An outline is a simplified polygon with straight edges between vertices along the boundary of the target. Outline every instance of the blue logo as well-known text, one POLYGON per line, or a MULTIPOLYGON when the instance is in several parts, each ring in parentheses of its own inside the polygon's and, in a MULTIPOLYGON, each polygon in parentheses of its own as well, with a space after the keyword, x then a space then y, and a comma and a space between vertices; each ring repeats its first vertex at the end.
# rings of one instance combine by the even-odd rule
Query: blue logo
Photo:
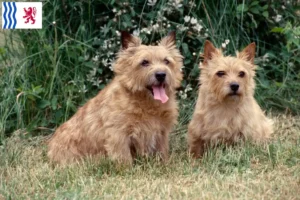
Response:
POLYGON ((15 2, 3 2, 2 4, 2 8, 4 12, 3 13, 3 29, 15 29, 17 23, 16 16, 17 9, 16 4, 15 2))

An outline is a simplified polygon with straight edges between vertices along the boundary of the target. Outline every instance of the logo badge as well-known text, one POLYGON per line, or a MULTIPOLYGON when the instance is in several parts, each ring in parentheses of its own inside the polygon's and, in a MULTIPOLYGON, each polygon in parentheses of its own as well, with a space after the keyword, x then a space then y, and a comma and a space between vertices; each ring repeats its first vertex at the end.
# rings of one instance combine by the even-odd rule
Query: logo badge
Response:
POLYGON ((35 24, 35 21, 37 20, 34 19, 36 15, 36 7, 28 7, 28 10, 25 9, 27 8, 24 8, 25 16, 22 17, 28 19, 25 21, 26 25, 29 21, 30 20, 33 22, 30 24, 35 24))
POLYGON ((41 29, 42 27, 42 2, 2 2, 2 29, 41 29))

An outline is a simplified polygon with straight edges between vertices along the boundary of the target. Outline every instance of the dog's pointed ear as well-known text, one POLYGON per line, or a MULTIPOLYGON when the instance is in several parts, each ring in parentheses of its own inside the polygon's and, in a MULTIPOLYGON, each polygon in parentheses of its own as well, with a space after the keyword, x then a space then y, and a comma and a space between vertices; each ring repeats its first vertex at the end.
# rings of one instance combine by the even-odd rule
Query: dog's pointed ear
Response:
POLYGON ((256 45, 254 42, 250 44, 241 51, 238 56, 240 58, 248 61, 253 64, 254 64, 255 53, 256 45))
POLYGON ((206 40, 204 46, 204 59, 203 64, 206 65, 208 61, 212 59, 214 55, 218 54, 218 51, 214 46, 209 40, 206 40))
POLYGON ((138 38, 125 31, 122 31, 121 33, 121 37, 122 49, 124 49, 124 50, 130 47, 136 47, 140 45, 141 45, 141 40, 138 38))
POLYGON ((160 46, 163 46, 167 48, 168 49, 176 48, 176 32, 174 31, 170 31, 172 32, 169 32, 167 36, 163 38, 162 39, 159 43, 160 46))

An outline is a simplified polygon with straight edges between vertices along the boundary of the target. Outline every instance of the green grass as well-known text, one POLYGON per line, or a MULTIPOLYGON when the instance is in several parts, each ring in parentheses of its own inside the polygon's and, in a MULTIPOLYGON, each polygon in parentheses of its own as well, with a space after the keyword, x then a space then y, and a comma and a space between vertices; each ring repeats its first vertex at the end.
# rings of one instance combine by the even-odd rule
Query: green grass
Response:
POLYGON ((293 117, 281 115, 273 117, 275 124, 275 131, 273 139, 267 145, 239 144, 233 147, 215 149, 210 151, 202 161, 190 159, 186 153, 185 128, 177 128, 171 139, 171 156, 168 163, 163 164, 153 159, 138 159, 135 165, 130 168, 123 168, 116 166, 108 160, 94 161, 88 160, 80 164, 66 167, 54 167, 49 164, 46 157, 45 137, 28 137, 24 131, 20 130, 14 133, 12 137, 6 140, 0 151, 0 198, 9 199, 300 199, 300 117, 293 117))

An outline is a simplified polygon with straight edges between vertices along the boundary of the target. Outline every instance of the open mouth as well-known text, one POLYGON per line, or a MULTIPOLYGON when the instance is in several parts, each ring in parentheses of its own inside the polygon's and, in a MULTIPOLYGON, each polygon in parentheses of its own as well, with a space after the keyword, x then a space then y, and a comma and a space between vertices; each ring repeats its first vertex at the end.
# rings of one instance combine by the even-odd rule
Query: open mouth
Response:
POLYGON ((156 85, 148 86, 147 89, 149 89, 154 97, 155 100, 159 100, 163 103, 166 103, 168 101, 169 97, 167 96, 165 88, 167 86, 164 84, 158 84, 160 85, 156 85))

